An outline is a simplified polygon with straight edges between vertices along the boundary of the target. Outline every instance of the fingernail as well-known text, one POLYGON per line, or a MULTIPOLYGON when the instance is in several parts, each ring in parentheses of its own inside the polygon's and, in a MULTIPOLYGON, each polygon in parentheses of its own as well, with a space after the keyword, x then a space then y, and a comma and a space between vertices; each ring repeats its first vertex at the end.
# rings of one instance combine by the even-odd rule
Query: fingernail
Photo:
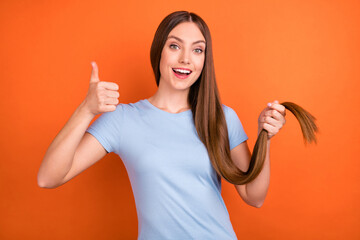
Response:
POLYGON ((268 107, 272 107, 270 106, 273 104, 269 103, 267 105, 268 107))

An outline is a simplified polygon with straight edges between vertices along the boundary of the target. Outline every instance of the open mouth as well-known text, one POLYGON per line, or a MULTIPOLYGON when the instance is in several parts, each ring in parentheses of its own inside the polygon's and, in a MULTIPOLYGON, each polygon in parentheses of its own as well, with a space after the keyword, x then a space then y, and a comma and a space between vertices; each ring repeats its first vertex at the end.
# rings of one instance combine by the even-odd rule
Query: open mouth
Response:
POLYGON ((181 76, 186 76, 191 74, 192 72, 191 70, 178 68, 174 68, 171 70, 173 70, 175 74, 177 74, 181 76))

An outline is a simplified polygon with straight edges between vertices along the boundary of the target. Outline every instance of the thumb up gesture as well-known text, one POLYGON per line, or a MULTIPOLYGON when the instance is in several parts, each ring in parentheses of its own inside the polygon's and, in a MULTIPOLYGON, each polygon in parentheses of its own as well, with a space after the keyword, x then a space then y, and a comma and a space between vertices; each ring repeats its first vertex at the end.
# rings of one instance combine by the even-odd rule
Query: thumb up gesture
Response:
POLYGON ((120 95, 118 91, 119 87, 116 83, 110 82, 100 81, 98 73, 98 68, 96 63, 92 61, 92 70, 89 87, 87 95, 83 103, 87 111, 95 116, 95 115, 106 112, 114 111, 119 101, 118 99, 120 95))

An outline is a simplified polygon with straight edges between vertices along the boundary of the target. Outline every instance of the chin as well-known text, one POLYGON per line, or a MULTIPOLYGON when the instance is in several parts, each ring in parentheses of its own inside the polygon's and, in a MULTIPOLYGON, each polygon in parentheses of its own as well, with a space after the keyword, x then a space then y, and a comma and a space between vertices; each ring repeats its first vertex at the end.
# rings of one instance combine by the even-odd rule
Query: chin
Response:
POLYGON ((195 82, 190 82, 192 83, 177 83, 173 84, 173 88, 177 90, 182 91, 189 90, 190 88, 195 82))

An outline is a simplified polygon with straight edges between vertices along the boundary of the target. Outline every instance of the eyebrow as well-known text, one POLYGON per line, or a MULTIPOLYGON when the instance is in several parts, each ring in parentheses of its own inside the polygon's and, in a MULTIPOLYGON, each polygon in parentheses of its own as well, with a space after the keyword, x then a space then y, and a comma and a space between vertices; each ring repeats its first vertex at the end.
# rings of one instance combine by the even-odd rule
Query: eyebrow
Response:
MULTIPOLYGON (((182 43, 185 42, 183 40, 175 36, 171 35, 167 37, 169 38, 167 39, 172 38, 173 38, 177 40, 182 43)), ((205 44, 207 43, 203 40, 199 40, 197 41, 196 41, 192 43, 193 45, 198 43, 202 43, 201 42, 205 44)))

